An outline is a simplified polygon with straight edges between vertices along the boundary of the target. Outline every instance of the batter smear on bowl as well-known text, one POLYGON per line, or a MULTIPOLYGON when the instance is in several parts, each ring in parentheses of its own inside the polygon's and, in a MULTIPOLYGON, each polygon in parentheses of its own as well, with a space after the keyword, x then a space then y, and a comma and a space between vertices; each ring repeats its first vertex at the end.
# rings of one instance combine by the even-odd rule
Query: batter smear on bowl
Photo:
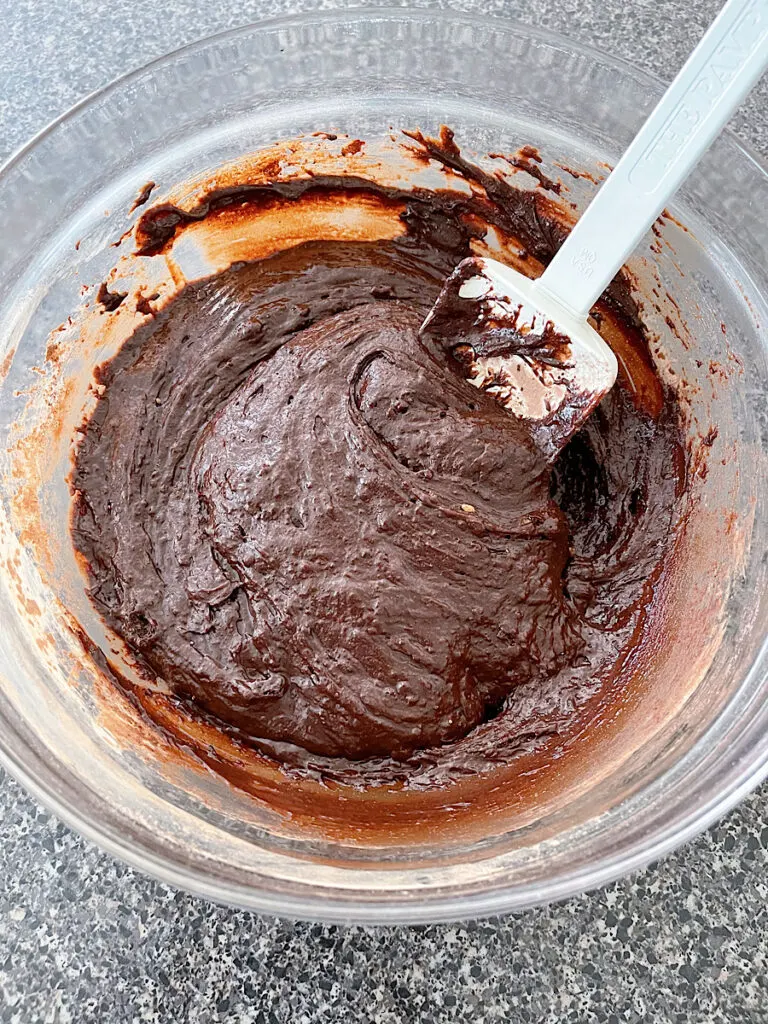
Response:
POLYGON ((649 360, 643 329, 625 283, 618 278, 594 310, 596 322, 619 356, 621 375, 613 390, 553 463, 525 424, 468 381, 444 324, 439 337, 419 329, 451 269, 493 237, 534 273, 551 258, 567 229, 541 188, 527 192, 463 159, 448 131, 437 140, 414 137, 425 158, 452 170, 444 189, 386 187, 351 173, 214 190, 193 208, 159 205, 144 212, 135 232, 140 253, 160 259, 204 221, 236 224, 240 215, 254 222, 352 210, 399 225, 390 238, 301 238, 188 285, 162 309, 142 319, 115 357, 98 368, 98 397, 74 453, 72 538, 87 570, 90 597, 107 625, 124 640, 150 684, 159 683, 179 714, 203 718, 291 772, 364 787, 396 784, 406 790, 431 789, 508 764, 520 755, 567 742, 600 694, 617 691, 637 649, 654 643, 651 611, 674 539, 686 469, 676 407, 649 360))

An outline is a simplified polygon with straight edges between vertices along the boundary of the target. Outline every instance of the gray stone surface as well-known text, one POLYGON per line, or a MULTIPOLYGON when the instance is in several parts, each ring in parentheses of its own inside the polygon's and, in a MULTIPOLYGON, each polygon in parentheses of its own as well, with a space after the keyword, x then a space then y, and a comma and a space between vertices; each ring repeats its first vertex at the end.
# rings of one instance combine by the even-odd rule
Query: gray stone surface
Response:
MULTIPOLYGON (((568 902, 498 920, 463 926, 369 929, 298 925, 217 907, 149 880, 100 852, 38 807, 13 781, 0 778, 0 1021, 27 1024, 166 1022, 349 1022, 391 1024, 402 1022, 494 1021, 719 1022, 768 1021, 768 850, 767 789, 758 792, 708 833, 640 875, 568 902)), ((326 5, 274 0, 209 3, 201 0, 136 0, 122 5, 101 0, 0 0, 0 157, 86 93, 145 60, 207 33, 292 9, 326 5)), ((592 42, 669 77, 714 14, 718 0, 475 0, 449 6, 514 15, 592 42)), ((734 128, 763 152, 768 152, 768 82, 764 82, 734 120, 734 128)))

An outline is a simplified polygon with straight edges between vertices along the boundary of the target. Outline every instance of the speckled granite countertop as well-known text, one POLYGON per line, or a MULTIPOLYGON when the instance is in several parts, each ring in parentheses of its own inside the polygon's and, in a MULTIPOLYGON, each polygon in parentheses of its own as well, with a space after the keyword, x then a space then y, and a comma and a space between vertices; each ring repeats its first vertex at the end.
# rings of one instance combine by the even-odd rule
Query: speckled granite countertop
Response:
MULTIPOLYGON (((114 1024, 156 1022, 259 1024, 450 1022, 706 1022, 768 1021, 768 789, 764 787, 707 834, 643 873, 583 897, 503 919, 462 926, 367 929, 294 924, 221 908, 154 882, 115 861, 65 828, 0 772, 0 1021, 24 1024, 114 1024)), ((283 0, 248 0, 212 5, 202 0, 136 0, 122 5, 105 0, 0 0, 0 159, 86 93, 145 60, 208 33, 292 9, 330 5, 283 0)), ((514 16, 556 29, 613 51, 662 74, 679 65, 719 6, 717 0, 462 0, 449 6, 514 16)), ((732 123, 736 132, 768 154, 768 82, 764 81, 732 123)))

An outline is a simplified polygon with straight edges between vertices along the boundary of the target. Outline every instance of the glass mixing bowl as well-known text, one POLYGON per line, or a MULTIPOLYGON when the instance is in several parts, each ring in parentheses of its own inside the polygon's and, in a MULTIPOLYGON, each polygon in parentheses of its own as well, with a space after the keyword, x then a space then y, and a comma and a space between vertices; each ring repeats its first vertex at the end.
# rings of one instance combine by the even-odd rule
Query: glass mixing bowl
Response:
POLYGON ((100 281, 115 260, 112 243, 131 223, 126 210, 145 180, 170 186, 279 139, 331 128, 374 139, 394 129, 451 125, 464 147, 482 153, 534 144, 544 156, 544 170, 568 184, 567 200, 582 208, 596 184, 562 169, 587 169, 596 179, 625 146, 661 92, 661 83, 627 65, 558 36, 519 24, 437 11, 365 9, 295 16, 226 33, 178 51, 115 82, 76 106, 15 155, 0 173, 0 566, 0 742, 3 765, 56 814, 109 851, 158 878, 216 900, 281 915, 358 922, 414 922, 482 916, 574 894, 638 868, 704 828, 765 777, 768 758, 766 527, 768 253, 768 174, 759 160, 727 134, 718 141, 676 201, 673 213, 688 231, 667 221, 664 242, 645 248, 631 264, 641 292, 660 298, 643 304, 646 321, 657 334, 666 372, 686 382, 692 466, 706 441, 707 469, 695 474, 696 514, 691 516, 677 594, 688 614, 678 618, 671 657, 647 669, 647 688, 625 695, 605 727, 604 756, 578 764, 559 798, 522 822, 490 821, 483 841, 374 849, 281 835, 266 812, 213 774, 163 767, 138 734, 132 738, 104 713, 103 684, 68 627, 62 607, 77 589, 66 527, 66 437, 35 437, 36 450, 51 449, 29 519, 12 499, 24 469, 21 418, 34 368, 45 370, 47 337, 79 305, 81 285, 100 281), (44 522, 45 544, 30 534, 33 522, 44 522))

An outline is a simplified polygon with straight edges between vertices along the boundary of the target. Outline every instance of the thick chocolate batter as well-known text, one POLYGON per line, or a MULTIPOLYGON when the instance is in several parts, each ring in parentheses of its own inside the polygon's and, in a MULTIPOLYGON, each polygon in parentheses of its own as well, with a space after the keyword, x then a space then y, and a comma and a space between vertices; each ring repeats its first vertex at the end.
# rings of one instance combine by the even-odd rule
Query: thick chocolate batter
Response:
POLYGON ((216 195, 189 212, 163 205, 145 213, 137 235, 144 252, 157 254, 186 226, 234 204, 312 203, 319 195, 340 205, 364 189, 372 205, 403 203, 404 236, 381 242, 308 242, 188 286, 168 308, 143 324, 98 375, 100 397, 79 441, 73 474, 75 546, 87 565, 91 598, 108 625, 123 637, 150 679, 163 682, 188 713, 205 714, 285 765, 365 785, 398 779, 415 789, 487 769, 559 732, 600 687, 617 680, 634 646, 644 641, 645 618, 669 547, 684 470, 675 407, 652 373, 634 310, 620 281, 596 312, 622 346, 623 375, 613 391, 552 467, 521 422, 465 381, 448 347, 418 330, 444 279, 491 225, 546 262, 564 234, 561 224, 544 216, 539 194, 523 193, 467 164, 446 134, 441 143, 420 139, 429 153, 474 181, 475 193, 396 193, 356 179, 314 180, 216 195))

